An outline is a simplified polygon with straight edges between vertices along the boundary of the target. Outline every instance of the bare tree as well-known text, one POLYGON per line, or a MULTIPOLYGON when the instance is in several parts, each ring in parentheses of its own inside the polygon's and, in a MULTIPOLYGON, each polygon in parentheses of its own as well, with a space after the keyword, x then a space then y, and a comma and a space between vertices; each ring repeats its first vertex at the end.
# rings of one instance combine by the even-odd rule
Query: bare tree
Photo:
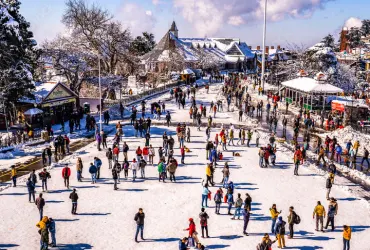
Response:
POLYGON ((68 83, 70 89, 78 94, 80 91, 82 82, 91 75, 90 73, 94 68, 92 67, 93 63, 97 59, 95 55, 90 53, 87 53, 82 49, 74 44, 69 37, 58 36, 56 39, 50 42, 47 42, 42 45, 42 56, 43 60, 51 63, 54 69, 53 74, 48 77, 61 76, 65 77, 68 83))
POLYGON ((103 72, 104 71, 110 74, 115 74, 117 70, 117 65, 121 62, 131 61, 130 60, 127 55, 129 51, 130 44, 132 40, 130 32, 127 30, 122 30, 121 23, 112 20, 112 16, 109 12, 94 4, 90 5, 84 0, 68 0, 66 4, 67 7, 62 20, 65 25, 72 30, 72 36, 74 41, 87 50, 97 54, 101 59, 103 72))

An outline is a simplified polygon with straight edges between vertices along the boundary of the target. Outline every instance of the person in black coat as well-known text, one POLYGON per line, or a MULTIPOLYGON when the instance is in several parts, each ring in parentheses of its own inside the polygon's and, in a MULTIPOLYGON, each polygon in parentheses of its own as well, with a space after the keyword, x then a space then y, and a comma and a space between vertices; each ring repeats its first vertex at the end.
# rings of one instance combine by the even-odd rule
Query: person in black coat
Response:
POLYGON ((145 213, 144 213, 142 208, 139 208, 138 214, 137 212, 135 215, 134 220, 135 220, 137 224, 137 228, 135 236, 135 242, 139 243, 138 242, 137 238, 140 230, 141 233, 141 239, 144 240, 145 240, 143 236, 144 225, 145 213))
POLYGON ((72 208, 71 213, 75 215, 76 214, 78 213, 76 213, 77 207, 77 202, 79 198, 77 192, 76 194, 76 189, 73 189, 72 194, 71 192, 69 198, 71 199, 72 203, 72 208))

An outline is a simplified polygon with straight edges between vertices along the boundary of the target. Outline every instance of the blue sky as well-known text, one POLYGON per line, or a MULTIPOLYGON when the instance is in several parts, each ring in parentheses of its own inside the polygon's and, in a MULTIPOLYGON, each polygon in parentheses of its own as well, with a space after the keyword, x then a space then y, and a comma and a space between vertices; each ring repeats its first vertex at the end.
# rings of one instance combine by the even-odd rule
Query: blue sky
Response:
MULTIPOLYGON (((180 37, 236 37, 241 39, 254 47, 262 43, 262 11, 261 0, 130 0, 87 0, 88 2, 97 4, 107 9, 119 20, 136 35, 143 31, 149 31, 155 34, 156 39, 160 39, 168 28, 174 19, 177 23, 180 37)), ((287 41, 291 43, 301 43, 309 45, 319 41, 324 36, 329 33, 338 33, 347 19, 353 17, 364 19, 370 19, 370 1, 366 0, 268 0, 268 15, 267 44, 285 46, 287 41)), ((63 31, 63 26, 60 21, 65 7, 65 0, 22 0, 21 12, 31 24, 31 28, 39 44, 46 39, 51 39, 63 31)))

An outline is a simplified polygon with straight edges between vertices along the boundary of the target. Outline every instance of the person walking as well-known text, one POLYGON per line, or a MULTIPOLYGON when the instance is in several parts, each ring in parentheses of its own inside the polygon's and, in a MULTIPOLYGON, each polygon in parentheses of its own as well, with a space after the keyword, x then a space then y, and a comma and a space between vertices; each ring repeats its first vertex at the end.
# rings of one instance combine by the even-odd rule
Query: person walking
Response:
POLYGON ((366 160, 367 164, 367 172, 369 172, 370 170, 369 156, 369 152, 365 147, 364 150, 363 159, 362 157, 360 168, 361 166, 361 171, 363 171, 363 164, 366 160))
POLYGON ((76 167, 77 173, 77 180, 80 182, 82 182, 82 175, 83 165, 82 160, 79 156, 77 159, 76 167))
POLYGON ((201 213, 199 214, 200 222, 202 233, 202 238, 204 238, 204 229, 206 232, 206 237, 209 238, 208 229, 208 223, 209 215, 205 212, 205 208, 201 208, 201 213))
POLYGON ((326 199, 329 200, 329 196, 331 191, 332 186, 332 182, 330 176, 330 174, 326 180, 326 188, 327 190, 326 195, 326 199))
POLYGON ((186 164, 184 163, 185 155, 185 148, 183 145, 180 150, 181 156, 181 164, 186 164))
POLYGON ((39 178, 41 179, 42 183, 42 188, 43 192, 48 190, 47 187, 47 181, 50 177, 51 178, 49 171, 48 173, 45 167, 42 172, 39 173, 39 178))
POLYGON ((343 228, 343 246, 344 244, 343 250, 350 250, 350 246, 351 234, 352 231, 350 227, 346 225, 344 225, 343 228))
POLYGON ((17 171, 14 164, 13 166, 12 164, 11 169, 11 178, 13 183, 13 187, 16 187, 17 177, 17 171))
POLYGON ((316 231, 319 231, 319 223, 320 223, 321 229, 320 231, 323 232, 324 232, 323 227, 323 222, 326 215, 326 212, 324 207, 322 206, 320 201, 318 201, 317 204, 314 209, 313 214, 313 219, 315 219, 315 214, 316 216, 316 231))
POLYGON ((249 236, 249 234, 247 232, 247 227, 249 223, 250 217, 250 211, 247 209, 243 209, 243 222, 244 220, 243 229, 243 233, 245 236, 249 236))
MULTIPOLYGON (((125 141, 123 144, 123 149, 122 149, 124 157, 124 160, 128 161, 128 155, 129 147, 125 141)), ((118 161, 118 158, 117 159, 118 161)))
POLYGON ((154 162, 155 150, 150 143, 149 150, 149 162, 152 166, 154 162))
POLYGON ((288 238, 291 239, 293 238, 294 234, 294 225, 296 221, 297 214, 295 213, 294 208, 292 205, 289 209, 288 221, 289 227, 289 234, 288 238))
POLYGON ((108 152, 107 150, 106 155, 108 162, 109 169, 113 168, 112 167, 113 155, 112 149, 110 148, 108 148, 108 152))
POLYGON ((189 231, 189 238, 191 237, 196 244, 200 243, 199 242, 197 235, 198 233, 196 231, 196 226, 193 220, 193 218, 189 218, 189 227, 183 230, 185 231, 189 231))
POLYGON ((281 214, 281 210, 280 212, 277 211, 276 204, 273 204, 271 208, 270 207, 271 219, 272 223, 271 228, 271 233, 274 234, 275 234, 275 227, 278 216, 281 214))
POLYGON ((144 179, 145 179, 145 168, 147 164, 147 162, 142 156, 141 159, 139 163, 139 167, 141 172, 141 178, 144 179))
POLYGON ((334 220, 338 210, 338 205, 335 198, 331 197, 330 202, 328 207, 327 220, 325 228, 326 230, 328 227, 330 222, 332 229, 333 232, 335 228, 335 226, 334 220))
POLYGON ((247 193, 246 192, 246 197, 244 201, 244 209, 248 209, 246 210, 251 211, 252 197, 247 193))
POLYGON ((70 193, 69 197, 72 202, 72 207, 71 214, 75 215, 76 214, 78 198, 79 198, 77 192, 76 194, 76 189, 72 189, 74 190, 70 193))
POLYGON ((31 204, 31 195, 33 199, 34 204, 35 202, 35 184, 32 182, 31 177, 29 177, 26 183, 27 189, 28 189, 29 201, 31 204))
POLYGON ((144 229, 144 225, 145 213, 144 213, 142 208, 139 208, 138 214, 137 212, 135 215, 134 220, 136 221, 137 227, 135 237, 135 242, 138 243, 139 241, 138 242, 137 238, 140 230, 140 232, 141 240, 145 240, 143 234, 144 229))
POLYGON ((282 216, 279 216, 277 221, 275 230, 276 236, 278 243, 278 248, 284 248, 286 247, 285 242, 285 227, 286 223, 287 222, 283 221, 282 216))
POLYGON ((62 176, 64 180, 64 184, 66 188, 67 187, 68 190, 69 188, 69 178, 71 174, 71 171, 69 167, 67 166, 69 165, 65 165, 65 166, 62 171, 62 176))
POLYGON ((228 164, 225 163, 224 167, 222 171, 223 175, 223 188, 226 188, 229 180, 230 172, 228 164))
POLYGON ((43 195, 44 194, 40 193, 38 198, 36 199, 35 204, 37 207, 39 211, 40 217, 40 221, 42 220, 43 216, 43 209, 45 205, 45 199, 44 201, 43 195))
POLYGON ((50 217, 48 220, 47 227, 49 230, 51 237, 51 247, 56 247, 56 227, 55 220, 52 220, 54 219, 50 217))
POLYGON ((215 214, 220 214, 220 207, 222 202, 223 196, 221 192, 221 190, 217 190, 215 196, 214 194, 215 208, 215 214))
POLYGON ((91 174, 92 184, 95 184, 96 182, 96 174, 98 170, 96 166, 92 163, 90 163, 89 172, 91 174))

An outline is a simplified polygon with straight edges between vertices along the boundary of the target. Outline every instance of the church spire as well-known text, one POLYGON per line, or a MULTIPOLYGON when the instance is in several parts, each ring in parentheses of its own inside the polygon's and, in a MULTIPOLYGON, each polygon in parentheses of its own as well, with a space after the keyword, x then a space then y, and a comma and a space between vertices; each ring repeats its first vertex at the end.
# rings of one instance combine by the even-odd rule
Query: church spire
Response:
POLYGON ((171 27, 170 26, 170 31, 173 32, 173 33, 177 39, 178 37, 178 29, 176 25, 175 21, 173 21, 171 27))

